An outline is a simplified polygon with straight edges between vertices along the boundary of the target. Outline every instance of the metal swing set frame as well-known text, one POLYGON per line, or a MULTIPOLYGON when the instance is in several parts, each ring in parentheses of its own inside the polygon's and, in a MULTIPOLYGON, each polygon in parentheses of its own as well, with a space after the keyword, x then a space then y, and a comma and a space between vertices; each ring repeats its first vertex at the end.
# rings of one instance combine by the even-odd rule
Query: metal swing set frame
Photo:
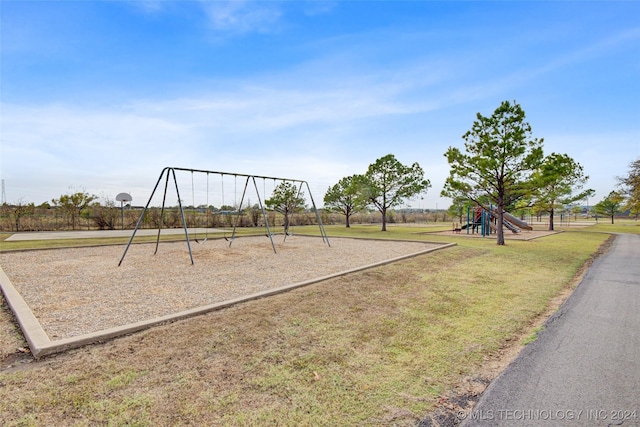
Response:
MULTIPOLYGON (((119 267, 124 259, 157 190, 164 176, 165 181, 158 232, 154 254, 158 252, 161 232, 163 227, 166 198, 170 177, 172 177, 177 195, 180 215, 192 266, 194 262, 186 220, 175 171, 188 172, 192 173, 192 194, 193 192, 193 173, 207 173, 207 201, 209 192, 208 181, 209 174, 220 175, 223 181, 225 175, 235 177, 236 181, 238 177, 246 178, 242 195, 239 206, 242 207, 250 181, 255 189, 259 205, 265 225, 267 235, 270 239, 273 252, 277 253, 268 221, 265 207, 261 198, 256 179, 268 180, 299 183, 297 197, 302 191, 302 186, 306 186, 316 217, 323 242, 331 246, 307 181, 296 179, 274 177, 227 172, 175 167, 165 167, 162 171, 146 204, 137 222, 134 230, 118 264, 119 267)), ((235 237, 239 214, 235 218, 232 234, 229 243, 229 248, 235 237)), ((236 207, 239 213, 240 209, 236 207)))

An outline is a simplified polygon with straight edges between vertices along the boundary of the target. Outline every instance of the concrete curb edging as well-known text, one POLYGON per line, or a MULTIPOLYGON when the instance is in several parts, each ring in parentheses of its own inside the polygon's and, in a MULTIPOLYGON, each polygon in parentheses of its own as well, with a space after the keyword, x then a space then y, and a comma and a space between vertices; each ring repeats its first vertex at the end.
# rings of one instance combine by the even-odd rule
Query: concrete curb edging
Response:
POLYGON ((455 246, 458 243, 449 243, 436 247, 362 266, 332 274, 233 299, 154 318, 78 336, 51 341, 41 325, 21 295, 15 288, 0 266, 0 287, 23 332, 32 354, 37 358, 104 341, 150 328, 161 324, 184 319, 229 307, 241 303, 282 293, 312 284, 372 268, 455 246))
POLYGON ((22 296, 15 288, 2 268, 0 266, 0 287, 8 304, 14 315, 24 335, 33 354, 37 357, 36 350, 49 345, 50 341, 42 326, 33 313, 22 296))

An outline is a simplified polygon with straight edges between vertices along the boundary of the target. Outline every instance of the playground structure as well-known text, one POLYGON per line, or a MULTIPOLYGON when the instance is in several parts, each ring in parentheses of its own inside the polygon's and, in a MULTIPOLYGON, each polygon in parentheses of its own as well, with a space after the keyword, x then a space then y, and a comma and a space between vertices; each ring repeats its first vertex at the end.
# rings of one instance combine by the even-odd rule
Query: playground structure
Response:
MULTIPOLYGON (((235 237, 238 223, 237 219, 240 216, 250 182, 252 182, 264 222, 266 233, 270 240, 273 251, 277 253, 264 204, 266 197, 266 180, 272 180, 275 188, 275 182, 287 182, 297 185, 297 198, 302 194, 303 186, 306 186, 323 242, 330 246, 329 240, 323 225, 309 186, 306 181, 292 178, 283 178, 227 172, 175 167, 164 167, 138 220, 118 265, 119 267, 124 259, 160 184, 165 176, 159 226, 154 254, 158 251, 161 232, 163 228, 167 193, 170 177, 173 181, 178 201, 179 215, 184 233, 192 266, 194 262, 193 255, 185 214, 185 209, 181 198, 176 171, 191 173, 192 206, 195 210, 195 195, 194 174, 206 174, 206 213, 208 217, 210 211, 209 200, 210 189, 209 180, 210 175, 219 175, 222 184, 221 188, 222 206, 224 206, 224 176, 234 176, 234 199, 236 195, 238 177, 245 178, 243 190, 239 205, 234 205, 235 217, 233 224, 233 229, 230 239, 225 238, 231 246, 235 237), (261 198, 256 179, 263 181, 263 194, 261 198)), ((195 238, 196 243, 205 243, 208 237, 208 233, 202 242, 195 238)), ((285 227, 285 240, 289 231, 285 227)))
MULTIPOLYGON (((469 206, 467 209, 467 223, 460 226, 459 228, 454 225, 453 231, 459 234, 462 230, 466 230, 466 234, 480 234, 484 237, 497 232, 497 210, 490 206, 489 209, 482 206, 477 206, 473 209, 469 206)), ((513 233, 518 233, 522 230, 526 230, 530 231, 533 229, 526 222, 506 212, 503 212, 503 226, 513 233)))

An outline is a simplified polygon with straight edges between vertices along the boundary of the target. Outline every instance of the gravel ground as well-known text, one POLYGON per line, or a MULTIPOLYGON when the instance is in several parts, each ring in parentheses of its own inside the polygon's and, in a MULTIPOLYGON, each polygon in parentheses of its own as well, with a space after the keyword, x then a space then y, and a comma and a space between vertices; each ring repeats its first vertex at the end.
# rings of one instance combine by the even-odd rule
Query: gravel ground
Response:
POLYGON ((117 266, 125 246, 109 246, 6 253, 0 253, 0 265, 37 317, 51 340, 71 337, 182 311, 332 274, 439 246, 431 243, 360 240, 356 239, 332 238, 330 248, 318 237, 290 236, 283 243, 283 236, 275 236, 277 255, 273 252, 269 239, 263 236, 237 238, 231 247, 224 239, 209 240, 203 244, 191 243, 195 265, 191 265, 185 242, 161 243, 157 255, 153 255, 155 244, 140 244, 132 245, 121 266, 117 266))

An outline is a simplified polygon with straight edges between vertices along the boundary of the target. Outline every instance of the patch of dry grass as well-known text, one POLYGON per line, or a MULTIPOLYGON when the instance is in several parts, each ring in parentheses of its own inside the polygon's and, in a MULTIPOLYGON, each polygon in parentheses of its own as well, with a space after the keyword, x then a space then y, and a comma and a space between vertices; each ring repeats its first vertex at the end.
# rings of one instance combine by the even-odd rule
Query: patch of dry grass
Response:
MULTIPOLYGON (((434 407, 440 396, 464 378, 480 369, 484 362, 526 329, 533 319, 547 308, 548 301, 570 284, 577 271, 608 236, 589 233, 564 233, 529 242, 513 242, 498 248, 493 241, 470 239, 458 247, 331 280, 154 329, 0 372, 0 411, 8 425, 98 425, 413 425, 434 407)), ((418 237, 407 229, 383 237, 418 237)), ((17 343, 2 338, 3 354, 17 343)), ((8 321, 6 316, 0 319, 4 329, 8 321)), ((370 237, 381 235, 367 232, 370 237)))
POLYGON ((11 360, 15 359, 17 349, 25 348, 27 345, 17 325, 14 321, 14 316, 9 307, 2 294, 0 292, 0 361, 11 360))

